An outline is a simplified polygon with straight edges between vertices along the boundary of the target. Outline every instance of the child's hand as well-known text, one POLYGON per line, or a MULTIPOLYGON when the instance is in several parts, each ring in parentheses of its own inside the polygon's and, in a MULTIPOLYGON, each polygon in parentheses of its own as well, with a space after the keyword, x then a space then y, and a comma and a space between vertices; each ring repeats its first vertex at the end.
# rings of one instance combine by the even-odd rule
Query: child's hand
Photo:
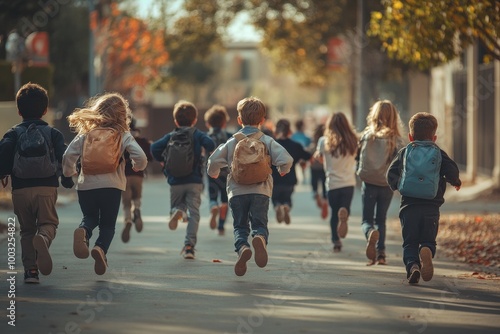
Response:
POLYGON ((210 175, 211 178, 216 179, 219 177, 219 173, 216 175, 212 175, 214 176, 210 175))
POLYGON ((280 174, 281 178, 282 177, 286 175, 288 173, 282 172, 280 174))
POLYGON ((459 191, 461 187, 462 186, 455 186, 453 187, 457 190, 455 191, 459 191))

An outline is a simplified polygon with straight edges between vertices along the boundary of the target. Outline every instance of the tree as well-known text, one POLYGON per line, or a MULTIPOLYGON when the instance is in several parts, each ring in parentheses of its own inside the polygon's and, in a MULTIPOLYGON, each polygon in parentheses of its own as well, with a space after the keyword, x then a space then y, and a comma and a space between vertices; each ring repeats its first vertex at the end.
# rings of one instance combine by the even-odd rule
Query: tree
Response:
POLYGON ((374 11, 371 16, 369 32, 372 36, 377 36, 383 43, 383 47, 391 57, 410 64, 417 64, 422 70, 447 62, 460 55, 467 46, 477 41, 483 44, 488 52, 485 61, 489 61, 493 58, 500 59, 500 2, 496 0, 478 0, 474 1, 460 0, 441 1, 427 0, 387 0, 383 1, 384 7, 382 11, 374 11))

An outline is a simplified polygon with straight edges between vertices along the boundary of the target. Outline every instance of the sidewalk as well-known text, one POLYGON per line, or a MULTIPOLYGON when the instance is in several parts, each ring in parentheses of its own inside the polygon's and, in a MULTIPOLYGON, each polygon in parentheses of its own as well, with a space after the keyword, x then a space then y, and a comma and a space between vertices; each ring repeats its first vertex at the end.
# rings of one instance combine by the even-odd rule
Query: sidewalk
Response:
MULTIPOLYGON (((168 230, 169 190, 165 180, 153 178, 145 181, 143 210, 144 230, 140 235, 133 230, 129 244, 123 244, 120 239, 122 221, 120 216, 115 236, 108 256, 109 270, 104 276, 94 275, 92 258, 84 260, 76 259, 72 253, 72 234, 81 219, 78 203, 73 202, 59 208, 60 226, 51 250, 54 261, 54 271, 49 277, 41 276, 41 285, 25 285, 22 281, 20 247, 17 243, 16 328, 8 327, 5 312, 8 305, 5 255, 0 262, 1 333, 201 333, 458 333, 497 333, 500 329, 500 286, 497 281, 466 278, 467 266, 437 255, 433 280, 413 287, 407 284, 401 257, 401 237, 398 231, 388 230, 387 247, 389 266, 366 266, 365 241, 360 229, 360 193, 355 192, 348 232, 342 253, 333 254, 328 222, 321 219, 307 187, 299 185, 295 194, 291 225, 277 224, 270 211, 269 263, 266 268, 258 268, 251 259, 246 276, 235 277, 233 269, 236 258, 230 225, 224 237, 217 236, 209 227, 209 213, 206 195, 202 199, 202 219, 199 229, 196 261, 185 261, 179 254, 183 244, 185 225, 181 223, 176 231, 168 230)), ((474 205, 447 203, 443 206, 446 210, 473 209, 474 205)), ((397 217, 398 201, 396 195, 390 209, 391 218, 397 217)), ((4 249, 8 246, 0 240, 0 247, 4 249)))

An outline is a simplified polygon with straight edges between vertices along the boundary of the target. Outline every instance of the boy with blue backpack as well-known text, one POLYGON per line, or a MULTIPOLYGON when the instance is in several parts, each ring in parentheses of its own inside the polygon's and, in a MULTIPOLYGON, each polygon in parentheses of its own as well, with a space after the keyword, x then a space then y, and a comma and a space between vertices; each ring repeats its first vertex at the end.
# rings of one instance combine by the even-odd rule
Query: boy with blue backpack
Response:
POLYGON ((436 238, 438 230, 440 213, 439 208, 444 202, 444 195, 447 182, 454 186, 458 192, 461 186, 461 181, 459 177, 459 170, 455 162, 442 150, 435 143, 437 138, 436 131, 438 126, 437 119, 429 113, 420 112, 411 117, 409 124, 409 144, 400 150, 390 165, 387 174, 387 181, 392 190, 397 190, 402 194, 399 215, 402 228, 403 244, 403 261, 406 267, 408 283, 414 284, 419 282, 420 276, 425 281, 431 280, 434 272, 432 260, 436 252, 436 238))
POLYGON ((64 177, 61 172, 61 163, 66 147, 62 133, 41 119, 48 111, 48 95, 46 90, 38 84, 29 83, 22 86, 17 93, 16 98, 18 112, 24 121, 8 131, 0 142, 0 177, 3 181, 10 174, 12 182, 12 200, 14 212, 19 220, 24 278, 24 283, 39 283, 39 272, 45 275, 50 275, 53 266, 49 248, 55 237, 59 221, 55 206, 57 199, 57 190, 60 176, 62 185, 66 188, 71 188, 74 184, 71 177, 64 177))
POLYGON ((202 147, 208 152, 215 150, 215 143, 207 134, 194 127, 197 122, 198 111, 194 104, 187 101, 181 100, 174 105, 173 116, 176 129, 155 142, 151 146, 151 152, 154 158, 162 163, 164 173, 170 186, 170 199, 171 205, 169 227, 172 231, 177 229, 179 219, 188 223, 182 254, 185 259, 194 259, 200 216, 201 193, 203 189, 202 166, 202 147))

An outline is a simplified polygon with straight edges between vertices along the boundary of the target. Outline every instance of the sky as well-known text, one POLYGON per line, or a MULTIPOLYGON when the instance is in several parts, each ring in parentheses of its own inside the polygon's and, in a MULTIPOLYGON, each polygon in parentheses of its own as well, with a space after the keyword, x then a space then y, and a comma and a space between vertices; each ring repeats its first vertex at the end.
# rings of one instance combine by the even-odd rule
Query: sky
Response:
MULTIPOLYGON (((228 31, 230 39, 235 42, 257 42, 261 39, 259 35, 248 21, 248 16, 244 13, 240 13, 235 19, 233 23, 229 28, 228 31)), ((138 6, 139 12, 138 11, 139 16, 146 17, 151 11, 155 6, 156 0, 135 0, 136 5, 138 6)), ((172 0, 174 6, 181 6, 181 0, 172 0)))

